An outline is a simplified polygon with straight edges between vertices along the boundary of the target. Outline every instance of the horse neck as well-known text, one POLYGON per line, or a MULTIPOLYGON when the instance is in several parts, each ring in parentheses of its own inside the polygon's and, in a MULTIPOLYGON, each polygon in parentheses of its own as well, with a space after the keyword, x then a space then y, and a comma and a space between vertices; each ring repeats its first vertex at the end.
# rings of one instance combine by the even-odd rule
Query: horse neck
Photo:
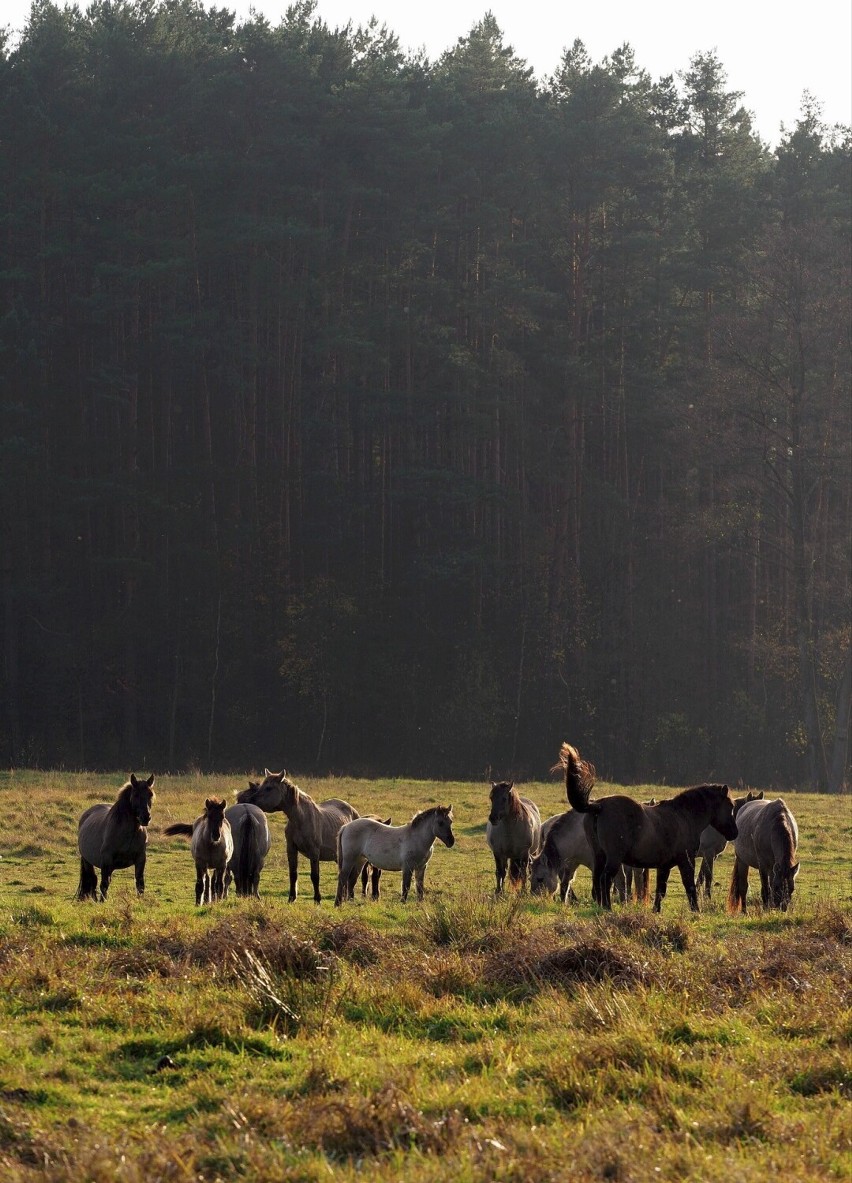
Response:
POLYGON ((110 810, 110 819, 114 824, 125 825, 131 828, 143 828, 136 815, 133 811, 130 804, 130 793, 126 792, 127 786, 120 791, 110 810))
POLYGON ((409 841, 414 845, 416 849, 424 851, 434 845, 437 837, 437 826, 438 820, 437 816, 420 819, 414 819, 409 824, 409 841))

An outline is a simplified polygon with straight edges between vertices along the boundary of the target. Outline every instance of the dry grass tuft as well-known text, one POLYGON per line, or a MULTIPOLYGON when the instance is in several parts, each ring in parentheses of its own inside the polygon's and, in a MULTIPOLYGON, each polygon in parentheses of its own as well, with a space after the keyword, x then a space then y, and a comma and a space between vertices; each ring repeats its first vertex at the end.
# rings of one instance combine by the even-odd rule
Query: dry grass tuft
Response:
POLYGON ((358 1159, 364 1156, 374 1156, 396 1150, 417 1150, 422 1153, 440 1155, 448 1151, 458 1139, 466 1123, 458 1111, 453 1110, 436 1120, 428 1117, 392 1082, 372 1095, 364 1097, 354 1095, 344 1098, 329 1097, 313 1098, 310 1106, 302 1106, 293 1111, 293 1127, 288 1131, 293 1142, 318 1149, 335 1159, 358 1159))
POLYGON ((630 986, 645 982, 648 976, 647 965, 622 943, 616 946, 597 937, 577 939, 574 943, 553 948, 545 946, 554 939, 544 931, 528 935, 524 941, 507 945, 487 959, 482 974, 490 982, 508 989, 525 987, 537 989, 544 985, 566 986, 607 981, 617 985, 630 986))
POLYGON ((354 964, 363 966, 375 964, 387 944, 387 938, 358 918, 349 918, 337 923, 328 923, 319 932, 317 938, 319 949, 330 952, 354 964))

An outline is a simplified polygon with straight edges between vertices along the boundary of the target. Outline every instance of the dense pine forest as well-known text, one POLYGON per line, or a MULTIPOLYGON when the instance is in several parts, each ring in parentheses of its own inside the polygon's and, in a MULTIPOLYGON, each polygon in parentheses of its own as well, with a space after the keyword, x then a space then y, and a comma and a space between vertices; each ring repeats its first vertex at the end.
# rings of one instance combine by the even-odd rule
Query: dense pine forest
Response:
POLYGON ((551 78, 537 80, 488 15, 435 62, 405 53, 387 27, 329 29, 303 1, 277 26, 183 0, 99 0, 84 13, 38 0, 21 37, 0 47, 0 569, 2 584, 0 758, 4 763, 148 769, 286 767, 304 771, 448 776, 543 775, 568 737, 611 779, 702 780, 839 788, 848 777, 852 651, 850 647, 850 134, 823 126, 815 99, 770 152, 711 51, 653 80, 625 45, 597 64, 576 41, 551 78))

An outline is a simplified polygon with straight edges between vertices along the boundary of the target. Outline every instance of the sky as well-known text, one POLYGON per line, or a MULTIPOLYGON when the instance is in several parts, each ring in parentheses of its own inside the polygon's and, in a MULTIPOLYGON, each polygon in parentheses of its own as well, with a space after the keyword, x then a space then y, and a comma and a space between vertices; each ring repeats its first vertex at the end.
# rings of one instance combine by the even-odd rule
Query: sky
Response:
MULTIPOLYGON (((714 50, 727 72, 729 89, 743 92, 743 105, 753 114, 755 129, 770 146, 778 143, 781 124, 793 128, 800 113, 802 94, 808 90, 822 105, 824 122, 852 124, 852 5, 849 0, 810 0, 793 8, 763 0, 716 0, 711 4, 688 4, 681 0, 609 0, 575 5, 551 0, 318 0, 317 15, 331 27, 364 24, 374 15, 398 35, 403 49, 422 50, 433 60, 456 43, 490 9, 503 32, 505 41, 542 79, 556 70, 563 50, 579 37, 595 62, 627 42, 634 48, 637 64, 656 78, 686 69, 694 54, 714 50)), ((244 19, 252 8, 277 25, 291 0, 214 0, 215 6, 230 9, 244 19)), ((0 24, 20 30, 29 10, 29 0, 0 0, 0 24)), ((87 0, 77 0, 85 10, 87 0)))

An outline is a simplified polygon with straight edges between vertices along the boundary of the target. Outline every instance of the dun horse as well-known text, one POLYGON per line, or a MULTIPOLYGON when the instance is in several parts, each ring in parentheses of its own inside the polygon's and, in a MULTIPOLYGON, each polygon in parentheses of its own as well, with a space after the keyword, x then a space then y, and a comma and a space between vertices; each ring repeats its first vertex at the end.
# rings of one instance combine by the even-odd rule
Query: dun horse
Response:
POLYGON ((225 811, 225 817, 230 824, 233 843, 233 853, 227 868, 225 878, 225 895, 232 879, 237 896, 259 896, 259 879, 270 845, 269 826, 264 812, 252 804, 234 804, 225 811))
POLYGON ((418 900, 423 900, 425 871, 437 838, 448 847, 454 846, 452 806, 435 806, 419 812, 406 825, 392 826, 368 817, 356 819, 341 828, 338 838, 338 884, 335 902, 337 906, 352 898, 358 874, 364 862, 385 871, 402 871, 402 901, 406 902, 414 876, 418 900))
POLYGON ((784 912, 788 908, 794 891, 799 865, 795 858, 798 842, 798 828, 795 819, 783 800, 779 798, 771 801, 757 799, 743 804, 737 814, 738 835, 735 844, 735 861, 728 898, 729 910, 736 912, 740 907, 745 914, 749 867, 755 867, 760 874, 762 903, 765 908, 779 908, 784 912))
POLYGON ((229 822, 225 816, 226 799, 207 798, 204 811, 192 824, 176 823, 169 826, 162 832, 167 836, 180 835, 191 836, 191 853, 195 862, 197 877, 196 881, 195 900, 197 906, 223 898, 226 893, 225 880, 226 869, 233 854, 233 841, 229 822))
POLYGON ((608 910, 611 906, 611 885, 620 865, 658 868, 654 911, 660 911, 671 869, 677 865, 692 910, 699 910, 694 874, 694 854, 698 847, 701 831, 711 824, 730 841, 738 836, 733 804, 727 785, 707 784, 684 790, 672 799, 654 806, 642 805, 625 796, 609 796, 592 803, 590 796, 594 781, 594 771, 571 745, 563 743, 559 761, 565 769, 567 798, 572 807, 587 815, 586 832, 595 854, 594 893, 598 902, 608 910))
POLYGON ((491 807, 486 828, 486 840, 493 853, 495 861, 496 895, 503 892, 507 868, 512 886, 525 886, 531 857, 538 853, 540 844, 541 822, 538 806, 529 798, 521 796, 515 788, 513 782, 492 783, 490 794, 491 807))
POLYGON ((358 813, 347 801, 330 799, 318 804, 287 777, 286 771, 275 773, 265 768, 265 779, 259 784, 250 782, 249 788, 237 794, 237 802, 254 804, 267 813, 282 811, 286 816, 285 837, 290 880, 289 903, 297 899, 298 857, 300 852, 309 859, 315 902, 320 904, 319 871, 320 861, 337 861, 337 837, 342 825, 359 817, 358 813))
POLYGON ((144 894, 144 872, 146 861, 147 829, 151 816, 154 776, 140 782, 132 773, 130 779, 119 792, 113 805, 97 804, 88 808, 81 816, 78 825, 78 847, 81 859, 80 879, 76 895, 77 899, 98 898, 96 867, 101 869, 100 898, 105 900, 114 870, 134 865, 137 893, 144 894))
MULTIPOLYGON (((543 823, 541 831, 541 850, 532 860, 530 868, 530 888, 533 895, 553 895, 558 887, 561 901, 574 903, 578 901, 573 889, 573 881, 578 868, 583 865, 593 872, 594 864, 594 855, 585 830, 585 815, 572 809, 550 818, 543 823)), ((624 903, 626 891, 626 876, 619 872, 614 882, 620 898, 624 903)))
MULTIPOLYGON (((709 899, 711 895, 713 876, 713 869, 715 860, 725 849, 727 845, 727 839, 712 826, 708 826, 702 833, 696 858, 700 856, 702 861, 696 880, 696 888, 700 891, 703 885, 705 895, 709 899)), ((757 792, 749 791, 745 798, 734 798, 734 811, 736 817, 738 809, 741 805, 753 800, 763 799, 763 791, 757 792)))

